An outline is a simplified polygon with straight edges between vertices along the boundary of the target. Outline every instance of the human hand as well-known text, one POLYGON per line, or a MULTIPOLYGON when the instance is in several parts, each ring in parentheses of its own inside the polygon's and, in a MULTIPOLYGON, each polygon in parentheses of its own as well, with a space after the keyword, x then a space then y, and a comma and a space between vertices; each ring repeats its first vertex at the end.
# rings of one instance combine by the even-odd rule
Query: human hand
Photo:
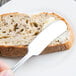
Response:
POLYGON ((8 65, 1 61, 0 62, 0 76, 14 76, 11 70, 8 65))

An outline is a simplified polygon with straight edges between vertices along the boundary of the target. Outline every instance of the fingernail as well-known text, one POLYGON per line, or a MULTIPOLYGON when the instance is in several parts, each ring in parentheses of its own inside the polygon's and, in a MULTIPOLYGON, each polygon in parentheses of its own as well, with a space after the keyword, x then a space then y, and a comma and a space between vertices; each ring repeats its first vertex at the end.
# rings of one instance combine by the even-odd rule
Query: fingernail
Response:
POLYGON ((3 71, 1 75, 2 76, 13 76, 13 72, 10 70, 5 70, 7 71, 3 71))

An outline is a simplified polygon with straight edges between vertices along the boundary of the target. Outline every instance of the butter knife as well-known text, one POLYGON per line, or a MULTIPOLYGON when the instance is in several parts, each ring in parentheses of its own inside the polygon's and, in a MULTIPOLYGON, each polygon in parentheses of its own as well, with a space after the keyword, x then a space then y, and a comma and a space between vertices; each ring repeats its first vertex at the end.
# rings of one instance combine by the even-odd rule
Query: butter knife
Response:
POLYGON ((28 60, 30 57, 39 55, 52 41, 62 34, 67 30, 67 26, 66 26, 65 22, 62 21, 62 20, 59 20, 55 21, 47 26, 34 40, 30 43, 28 47, 28 51, 27 55, 24 56, 12 69, 14 73, 22 64, 24 64, 24 62, 28 60))

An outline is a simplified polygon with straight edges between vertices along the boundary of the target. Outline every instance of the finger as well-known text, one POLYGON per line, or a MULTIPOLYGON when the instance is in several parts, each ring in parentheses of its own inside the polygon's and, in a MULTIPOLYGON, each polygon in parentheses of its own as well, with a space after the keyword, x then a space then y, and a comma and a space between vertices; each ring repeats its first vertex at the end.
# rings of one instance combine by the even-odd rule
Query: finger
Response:
POLYGON ((4 71, 5 70, 9 70, 10 69, 9 66, 2 61, 0 61, 0 72, 4 71))
POLYGON ((0 75, 1 76, 14 76, 11 70, 5 70, 1 72, 0 75))

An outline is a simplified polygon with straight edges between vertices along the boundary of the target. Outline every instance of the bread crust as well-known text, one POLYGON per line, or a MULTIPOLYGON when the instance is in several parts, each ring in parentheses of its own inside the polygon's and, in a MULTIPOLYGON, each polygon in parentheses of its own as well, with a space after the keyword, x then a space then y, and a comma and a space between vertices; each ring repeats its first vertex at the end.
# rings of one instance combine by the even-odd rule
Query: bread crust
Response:
MULTIPOLYGON (((67 50, 71 48, 74 40, 74 35, 71 27, 67 21, 62 17, 58 15, 55 13, 47 13, 43 12, 45 13, 39 13, 42 14, 47 14, 55 16, 58 18, 62 20, 67 24, 69 32, 70 32, 70 40, 63 44, 49 45, 41 54, 41 55, 44 54, 55 52, 57 52, 67 50)), ((28 51, 27 50, 27 46, 0 46, 0 56, 11 57, 18 57, 26 55, 28 51)), ((2 16, 13 14, 20 14, 18 13, 9 13, 1 15, 2 16)))

